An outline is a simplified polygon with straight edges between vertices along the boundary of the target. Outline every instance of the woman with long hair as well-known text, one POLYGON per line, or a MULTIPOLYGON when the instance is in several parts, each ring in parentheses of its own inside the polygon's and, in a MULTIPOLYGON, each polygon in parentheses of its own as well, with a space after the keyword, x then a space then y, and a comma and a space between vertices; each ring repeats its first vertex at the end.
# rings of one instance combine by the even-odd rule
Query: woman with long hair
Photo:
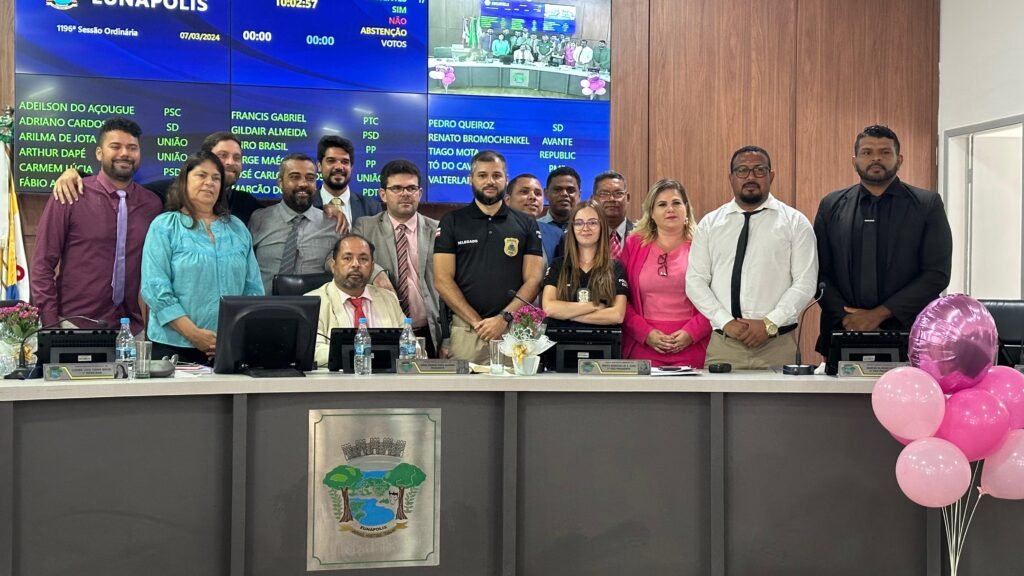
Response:
POLYGON ((153 356, 157 358, 177 354, 181 360, 204 364, 214 354, 220 297, 226 295, 264 295, 264 290, 249 231, 239 219, 230 215, 227 204, 223 165, 217 156, 208 151, 187 158, 169 192, 165 212, 156 218, 150 226, 143 249, 141 296, 148 306, 147 336, 153 341, 153 356))
POLYGON ((700 314, 685 293, 685 280, 691 242, 696 228, 696 217, 692 212, 685 188, 677 180, 663 179, 653 185, 644 199, 641 218, 627 239, 619 257, 625 267, 630 290, 623 331, 623 358, 651 360, 653 366, 678 366, 703 367, 711 329, 709 321, 700 314))
POLYGON ((626 311, 628 289, 622 265, 610 256, 608 225, 600 205, 590 202, 577 204, 570 214, 564 242, 565 254, 551 263, 543 283, 542 306, 549 319, 549 325, 569 324, 574 323, 596 325, 618 325, 622 323, 626 311))

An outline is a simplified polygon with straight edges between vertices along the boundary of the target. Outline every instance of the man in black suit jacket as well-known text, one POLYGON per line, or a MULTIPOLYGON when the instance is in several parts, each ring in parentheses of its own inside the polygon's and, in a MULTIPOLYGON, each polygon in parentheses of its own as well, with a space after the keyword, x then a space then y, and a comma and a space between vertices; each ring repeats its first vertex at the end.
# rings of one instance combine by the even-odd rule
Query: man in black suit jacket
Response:
POLYGON ((337 232, 347 233, 351 224, 361 217, 374 215, 381 212, 381 206, 377 197, 369 198, 357 193, 351 193, 349 186, 354 172, 355 150, 351 141, 339 136, 329 135, 321 138, 318 143, 317 160, 323 184, 319 194, 313 196, 313 206, 323 209, 325 215, 337 221, 337 232))
POLYGON ((857 136, 853 164, 862 181, 857 185, 830 193, 820 203, 814 225, 818 245, 819 279, 825 286, 821 302, 821 330, 816 349, 827 357, 832 331, 908 330, 924 307, 939 296, 948 285, 951 268, 952 244, 950 228, 940 195, 905 184, 897 176, 902 160, 898 136, 885 126, 868 126, 857 136))

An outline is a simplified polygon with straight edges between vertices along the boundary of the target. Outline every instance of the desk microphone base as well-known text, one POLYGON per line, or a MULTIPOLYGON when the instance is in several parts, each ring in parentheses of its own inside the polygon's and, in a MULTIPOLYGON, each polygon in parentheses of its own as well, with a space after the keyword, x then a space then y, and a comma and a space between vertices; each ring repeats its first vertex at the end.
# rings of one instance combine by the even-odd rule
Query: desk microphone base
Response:
POLYGON ((804 364, 790 364, 783 366, 783 374, 787 375, 802 376, 814 375, 815 366, 804 364))

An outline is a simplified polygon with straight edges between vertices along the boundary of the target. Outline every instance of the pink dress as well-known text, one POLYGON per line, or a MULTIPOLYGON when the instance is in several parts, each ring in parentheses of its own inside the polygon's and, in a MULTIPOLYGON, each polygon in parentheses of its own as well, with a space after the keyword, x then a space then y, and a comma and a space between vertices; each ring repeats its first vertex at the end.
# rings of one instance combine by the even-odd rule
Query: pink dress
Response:
POLYGON ((630 296, 623 325, 623 358, 651 360, 652 366, 683 365, 699 368, 704 366, 707 347, 711 332, 710 322, 695 308, 685 294, 685 278, 691 242, 685 242, 668 254, 668 276, 660 276, 658 260, 662 253, 655 243, 644 245, 639 235, 631 234, 627 238, 619 259, 625 267, 630 289, 630 296), (655 328, 667 334, 682 329, 689 333, 694 342, 677 354, 662 354, 646 344, 646 337, 655 328))

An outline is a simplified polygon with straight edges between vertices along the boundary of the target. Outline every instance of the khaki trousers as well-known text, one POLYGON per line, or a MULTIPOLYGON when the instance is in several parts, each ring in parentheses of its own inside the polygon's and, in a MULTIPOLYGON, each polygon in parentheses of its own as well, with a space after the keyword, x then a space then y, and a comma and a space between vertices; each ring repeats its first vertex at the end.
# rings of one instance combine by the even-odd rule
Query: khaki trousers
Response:
POLYGON ((764 369, 794 363, 797 346, 795 337, 796 331, 792 331, 786 334, 771 338, 764 344, 757 348, 748 348, 739 341, 716 332, 712 333, 707 351, 706 365, 714 363, 730 363, 734 370, 764 369))
POLYGON ((449 357, 456 359, 465 360, 478 364, 489 364, 490 359, 489 342, 480 339, 471 326, 459 316, 453 315, 449 345, 449 357))

